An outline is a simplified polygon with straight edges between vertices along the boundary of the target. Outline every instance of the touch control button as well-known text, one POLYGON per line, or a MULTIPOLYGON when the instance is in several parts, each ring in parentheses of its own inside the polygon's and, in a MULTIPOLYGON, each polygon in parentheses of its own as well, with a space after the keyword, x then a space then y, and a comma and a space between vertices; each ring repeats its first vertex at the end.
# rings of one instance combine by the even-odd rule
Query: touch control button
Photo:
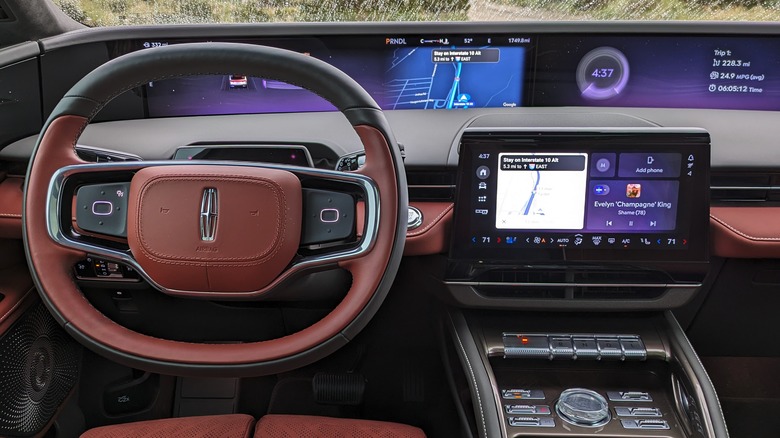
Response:
POLYGON ((641 340, 637 338, 638 339, 620 339, 620 343, 624 353, 625 360, 645 360, 647 357, 647 352, 644 345, 641 340))
POLYGON ((81 230, 117 237, 126 237, 127 223, 127 195, 130 183, 112 183, 110 184, 95 184, 81 186, 76 193, 76 223, 81 230))
POLYGON ((504 335, 505 356, 510 357, 541 358, 549 359, 551 356, 550 344, 546 335, 526 335, 520 334, 518 335, 504 335))
POLYGON ((327 208, 320 211, 320 221, 324 223, 333 223, 339 221, 339 210, 331 208, 327 208))
POLYGON ((575 356, 576 359, 597 359, 599 356, 596 340, 593 338, 579 338, 575 337, 573 340, 573 344, 575 356))
POLYGON ((574 356, 574 350, 571 338, 554 337, 550 339, 550 345, 552 353, 553 358, 565 358, 572 359, 574 356))
POLYGON ((595 391, 581 388, 572 388, 562 392, 556 405, 556 411, 563 420, 573 425, 585 427, 599 427, 609 422, 610 416, 608 404, 606 399, 595 391))
POLYGON ((92 204, 92 214, 100 216, 106 216, 110 215, 113 211, 113 204, 109 201, 94 201, 92 204))
POLYGON ((621 420, 621 425, 626 429, 632 429, 655 430, 666 430, 670 429, 668 422, 664 420, 654 419, 632 419, 630 420, 621 420))
POLYGON ((652 398, 648 392, 638 391, 608 391, 607 394, 609 401, 628 402, 652 402, 652 398))
POLYGON ((522 415, 550 415, 551 413, 549 406, 545 405, 506 405, 505 408, 507 414, 522 415))
POLYGON ((622 417, 661 417, 662 415, 660 409, 656 408, 648 407, 616 407, 615 410, 616 415, 622 417))
POLYGON ((355 232, 355 200, 350 194, 324 190, 303 188, 303 205, 304 209, 301 245, 312 245, 349 239, 355 232))
POLYGON ((509 425, 515 427, 555 427, 554 418, 524 417, 509 417, 508 420, 509 425))
POLYGON ((502 391, 502 399, 513 399, 517 400, 521 399, 530 400, 541 400, 545 399, 544 391, 540 390, 516 389, 506 389, 502 391))
POLYGON ((619 360, 623 358, 623 352, 619 340, 616 338, 597 338, 596 340, 600 354, 601 359, 615 359, 619 360))

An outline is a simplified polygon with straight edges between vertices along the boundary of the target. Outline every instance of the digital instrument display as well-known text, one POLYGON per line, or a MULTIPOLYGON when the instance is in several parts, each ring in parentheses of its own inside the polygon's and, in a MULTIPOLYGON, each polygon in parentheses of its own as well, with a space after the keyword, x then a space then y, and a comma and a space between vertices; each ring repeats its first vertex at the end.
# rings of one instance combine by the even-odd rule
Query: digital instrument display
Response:
MULTIPOLYGON (((487 37, 446 37, 404 36, 400 37, 330 38, 296 38, 241 40, 233 41, 278 47, 294 51, 326 61, 347 73, 369 92, 382 109, 439 109, 462 110, 473 108, 517 107, 523 106, 527 55, 531 38, 487 37)), ((147 113, 150 117, 281 112, 322 111, 336 110, 333 106, 315 94, 296 86, 275 80, 246 76, 244 71, 229 74, 175 78, 151 82, 145 86, 147 113)), ((174 40, 165 42, 137 42, 133 50, 149 49, 193 40, 174 40)))
MULTIPOLYGON (((780 111, 780 38, 772 36, 752 36, 656 34, 652 35, 596 34, 540 34, 380 35, 301 37, 260 37, 248 39, 219 39, 223 41, 265 45, 292 50, 327 62, 344 71, 366 89, 383 110, 465 110, 477 108, 496 108, 562 106, 731 109, 780 111)), ((175 78, 151 82, 144 86, 146 114, 150 117, 283 112, 334 111, 334 107, 315 94, 284 82, 248 76, 243 72, 223 72, 219 75, 175 78)), ((172 39, 163 41, 136 40, 117 42, 111 53, 118 55, 136 50, 154 50, 160 46, 199 41, 194 39, 172 39)))
POLYGON ((533 106, 598 106, 621 107, 731 109, 739 110, 780 110, 780 39, 769 36, 739 37, 735 36, 681 35, 595 35, 553 36, 538 36, 534 93, 530 98, 533 106))
POLYGON ((515 260, 584 260, 589 261, 630 260, 706 261, 709 175, 709 136, 703 131, 656 130, 639 132, 505 132, 467 131, 462 138, 452 255, 456 259, 515 260))
POLYGON ((313 167, 311 158, 307 149, 302 146, 278 145, 229 145, 211 146, 204 145, 200 146, 188 146, 177 149, 174 155, 173 160, 202 160, 225 161, 236 161, 259 162, 290 165, 305 167, 313 167))

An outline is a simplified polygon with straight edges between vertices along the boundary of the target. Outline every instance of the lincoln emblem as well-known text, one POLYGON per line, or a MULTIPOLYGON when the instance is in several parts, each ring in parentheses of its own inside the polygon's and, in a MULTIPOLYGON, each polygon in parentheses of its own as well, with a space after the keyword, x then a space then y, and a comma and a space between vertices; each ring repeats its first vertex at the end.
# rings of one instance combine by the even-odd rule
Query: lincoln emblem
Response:
POLYGON ((202 241, 214 241, 215 237, 218 217, 218 193, 216 188, 206 188, 203 193, 200 211, 200 232, 202 241))

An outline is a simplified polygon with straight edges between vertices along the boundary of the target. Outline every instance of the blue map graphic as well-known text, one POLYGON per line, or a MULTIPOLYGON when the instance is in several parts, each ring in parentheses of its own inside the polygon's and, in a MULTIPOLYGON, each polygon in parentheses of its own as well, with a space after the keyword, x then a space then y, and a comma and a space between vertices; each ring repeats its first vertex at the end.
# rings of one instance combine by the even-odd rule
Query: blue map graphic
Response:
POLYGON ((499 62, 458 62, 434 63, 432 57, 434 50, 464 50, 497 49, 489 46, 477 48, 476 47, 418 47, 397 49, 390 58, 385 76, 384 92, 380 99, 384 109, 460 109, 520 106, 522 101, 525 47, 500 47, 499 62))

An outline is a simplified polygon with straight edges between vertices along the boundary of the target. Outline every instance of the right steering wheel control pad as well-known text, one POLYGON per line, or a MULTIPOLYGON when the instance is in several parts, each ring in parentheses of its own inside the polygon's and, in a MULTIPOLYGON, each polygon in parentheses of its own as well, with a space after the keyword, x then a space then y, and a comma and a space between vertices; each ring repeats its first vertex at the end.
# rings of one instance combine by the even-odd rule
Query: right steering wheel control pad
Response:
POLYGON ((301 245, 313 245, 346 240, 355 235, 355 200, 351 195, 332 191, 315 189, 303 189, 303 198, 304 218, 301 245))

